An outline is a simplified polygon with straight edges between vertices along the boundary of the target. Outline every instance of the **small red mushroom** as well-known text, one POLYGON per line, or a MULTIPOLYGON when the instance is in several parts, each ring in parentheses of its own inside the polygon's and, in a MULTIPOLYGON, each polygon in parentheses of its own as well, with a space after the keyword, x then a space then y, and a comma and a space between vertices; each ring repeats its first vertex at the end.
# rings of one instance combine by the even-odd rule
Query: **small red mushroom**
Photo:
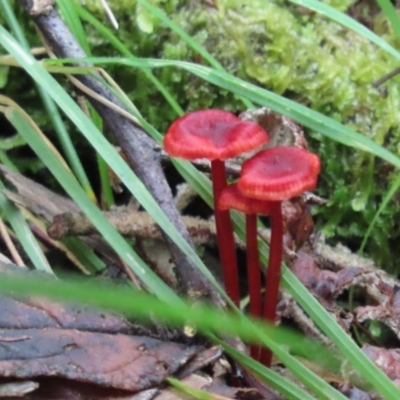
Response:
MULTIPOLYGON (((259 255, 257 239, 257 214, 269 215, 271 210, 269 202, 262 200, 252 199, 241 194, 236 184, 232 184, 225 187, 221 192, 218 202, 219 209, 225 210, 234 209, 244 213, 246 217, 246 242, 247 264, 249 295, 250 300, 249 305, 250 315, 257 318, 261 318, 262 314, 261 287, 261 280, 259 260, 259 255)), ((254 360, 258 358, 259 346, 251 346, 250 353, 254 360)))
POLYGON ((240 298, 235 246, 232 225, 228 211, 217 209, 217 200, 221 191, 226 185, 226 174, 224 160, 254 149, 267 142, 269 138, 266 132, 257 124, 253 122, 241 120, 233 114, 223 110, 212 109, 197 111, 187 114, 177 119, 170 127, 164 138, 165 151, 171 156, 191 160, 198 158, 206 158, 211 160, 211 172, 213 185, 214 205, 218 243, 226 291, 234 303, 238 306, 240 298))
MULTIPOLYGON (((307 190, 315 188, 317 184, 317 180, 320 169, 320 160, 318 156, 303 149, 292 147, 276 147, 259 152, 250 159, 243 163, 240 178, 237 185, 243 195, 252 198, 269 201, 271 208, 271 234, 270 253, 266 278, 267 282, 264 304, 264 318, 268 321, 275 322, 279 290, 280 271, 283 251, 283 227, 281 201, 297 196, 307 190)), ((268 349, 261 353, 260 361, 267 366, 271 365, 272 354, 268 349)))

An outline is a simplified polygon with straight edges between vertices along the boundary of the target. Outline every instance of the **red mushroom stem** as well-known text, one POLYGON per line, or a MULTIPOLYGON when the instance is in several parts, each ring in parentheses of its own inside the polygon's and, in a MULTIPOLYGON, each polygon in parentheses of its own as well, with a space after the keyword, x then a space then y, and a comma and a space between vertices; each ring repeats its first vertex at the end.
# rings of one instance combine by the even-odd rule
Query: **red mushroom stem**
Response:
POLYGON ((225 286, 225 290, 230 298, 238 308, 240 301, 239 286, 239 282, 236 257, 236 249, 233 232, 232 222, 230 217, 229 210, 220 210, 217 203, 222 190, 227 186, 225 164, 223 160, 216 159, 211 161, 211 170, 213 186, 214 204, 214 209, 216 225, 217 238, 225 286))
POLYGON ((251 315, 255 317, 261 317, 262 313, 261 290, 261 280, 259 258, 257 238, 257 214, 246 214, 246 240, 247 262, 249 289, 250 305, 249 310, 251 315))
MULTIPOLYGON (((262 314, 261 287, 261 275, 259 257, 257 235, 257 214, 264 214, 268 215, 271 213, 270 202, 250 198, 242 195, 239 190, 237 184, 232 184, 223 189, 218 201, 218 208, 222 210, 234 209, 243 212, 246 216, 246 237, 247 263, 248 283, 250 302, 249 309, 250 315, 257 318, 261 318, 262 314)), ((257 345, 250 346, 250 354, 254 359, 258 359, 260 347, 257 345)))
MULTIPOLYGON (((271 233, 270 250, 267 273, 266 274, 266 290, 264 300, 264 310, 263 314, 266 321, 275 324, 277 306, 279 293, 281 266, 283 250, 283 224, 281 202, 279 201, 271 202, 271 233)), ((260 362, 267 367, 271 367, 272 358, 272 354, 271 350, 267 348, 262 348, 260 356, 260 362)))
MULTIPOLYGON (((257 214, 246 214, 246 241, 247 263, 249 294, 249 312, 252 317, 260 318, 262 314, 261 287, 261 280, 259 258, 257 236, 257 214)), ((258 359, 259 355, 259 346, 253 345, 250 348, 250 354, 253 359, 258 359)))

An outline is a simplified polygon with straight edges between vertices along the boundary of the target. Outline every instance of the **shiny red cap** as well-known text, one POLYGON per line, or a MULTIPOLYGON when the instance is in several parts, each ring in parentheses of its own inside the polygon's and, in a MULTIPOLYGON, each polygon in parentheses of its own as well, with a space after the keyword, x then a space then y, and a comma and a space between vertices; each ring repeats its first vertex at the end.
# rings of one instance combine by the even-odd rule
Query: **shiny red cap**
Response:
POLYGON ((297 196, 307 190, 316 188, 318 175, 320 171, 320 160, 318 156, 303 149, 292 147, 275 147, 260 152, 242 164, 241 176, 238 182, 238 187, 242 194, 249 197, 262 200, 279 201, 291 198, 297 196))
POLYGON ((269 141, 268 135, 258 124, 248 121, 244 121, 227 111, 215 109, 209 109, 189 113, 179 118, 171 125, 164 138, 164 146, 165 150, 169 155, 189 160, 200 158, 207 158, 211 160, 218 159, 224 160, 254 149, 269 141))

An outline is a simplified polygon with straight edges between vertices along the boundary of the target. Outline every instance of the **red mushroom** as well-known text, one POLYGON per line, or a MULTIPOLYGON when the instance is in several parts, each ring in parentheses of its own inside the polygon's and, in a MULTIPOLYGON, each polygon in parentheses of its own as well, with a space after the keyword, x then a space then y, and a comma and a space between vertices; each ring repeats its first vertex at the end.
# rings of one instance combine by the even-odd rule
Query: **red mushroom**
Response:
MULTIPOLYGON (((297 196, 305 191, 316 187, 318 175, 320 170, 320 161, 318 156, 305 150, 294 147, 274 147, 260 152, 250 159, 243 163, 241 174, 238 184, 238 188, 245 196, 257 199, 270 201, 271 211, 271 234, 270 253, 266 278, 267 282, 263 313, 266 320, 275 323, 276 312, 279 290, 280 271, 283 249, 282 239, 283 235, 283 226, 281 206, 281 201, 297 196)), ((260 360, 264 365, 270 366, 272 354, 269 350, 262 352, 260 360)))
MULTIPOLYGON (((250 315, 259 319, 262 315, 261 286, 261 280, 257 239, 257 214, 269 215, 271 210, 269 202, 261 200, 252 199, 241 194, 236 184, 232 184, 222 189, 218 202, 218 208, 222 210, 234 209, 246 214, 246 241, 247 263, 248 282, 250 303, 249 307, 250 315)), ((253 358, 258 358, 258 346, 251 346, 250 353, 253 358)))
POLYGON ((217 210, 216 203, 221 191, 226 185, 226 176, 224 160, 254 149, 267 142, 269 138, 265 131, 256 123, 248 121, 242 121, 232 113, 222 110, 212 109, 192 112, 181 117, 172 124, 164 138, 164 146, 167 153, 172 156, 190 160, 198 158, 206 158, 211 160, 211 172, 213 185, 214 207, 218 242, 226 292, 237 306, 240 300, 235 247, 232 225, 228 211, 217 210))

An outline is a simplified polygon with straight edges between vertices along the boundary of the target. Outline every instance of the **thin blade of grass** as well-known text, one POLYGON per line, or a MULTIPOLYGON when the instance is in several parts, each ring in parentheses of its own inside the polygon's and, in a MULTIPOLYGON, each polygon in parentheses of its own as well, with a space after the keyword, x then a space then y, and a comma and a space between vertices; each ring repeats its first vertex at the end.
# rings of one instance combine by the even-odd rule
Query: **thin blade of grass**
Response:
POLYGON ((64 238, 62 241, 68 250, 92 273, 97 273, 105 269, 106 265, 104 261, 98 257, 90 247, 84 242, 78 238, 71 237, 69 238, 64 238))
MULTIPOLYGON (((331 400, 344 400, 347 398, 301 364, 283 348, 290 348, 292 343, 299 341, 299 336, 283 328, 273 327, 257 321, 250 321, 240 316, 218 310, 207 305, 185 303, 183 301, 178 304, 167 304, 145 293, 109 285, 91 284, 84 284, 73 281, 73 286, 61 282, 45 281, 30 276, 28 281, 20 277, 6 275, 6 279, 0 281, 0 289, 4 290, 23 291, 24 295, 38 294, 60 300, 67 300, 109 308, 122 312, 126 315, 145 320, 151 318, 159 319, 173 325, 181 326, 188 324, 195 326, 203 333, 215 332, 224 335, 228 335, 233 337, 237 335, 245 339, 265 344, 271 347, 278 356, 298 378, 322 399, 331 400), (270 339, 270 335, 279 340, 279 344, 270 339)), ((275 388, 286 393, 297 394, 297 399, 309 399, 310 397, 298 397, 304 393, 301 389, 296 389, 294 384, 281 377, 273 382, 275 388)), ((273 380, 276 374, 269 373, 267 369, 244 355, 240 355, 240 359, 248 364, 253 371, 261 377, 268 377, 269 381, 273 380)), ((321 346, 308 340, 304 345, 309 346, 308 350, 321 348, 321 346)), ((238 355, 238 352, 231 351, 234 356, 238 355)))
POLYGON ((230 355, 242 365, 260 377, 265 382, 273 388, 277 390, 284 395, 286 399, 312 400, 314 398, 297 386, 292 383, 288 384, 285 378, 275 372, 270 368, 266 368, 253 359, 239 352, 235 349, 225 343, 219 341, 218 343, 222 346, 225 352, 230 355))
POLYGON ((377 2, 382 10, 385 14, 389 21, 393 30, 399 38, 400 36, 400 19, 394 6, 390 1, 386 0, 377 0, 377 2))
MULTIPOLYGON (((57 0, 58 5, 63 16, 69 28, 87 55, 91 55, 91 49, 88 42, 86 34, 77 11, 77 6, 76 2, 68 0, 57 0)), ((97 153, 96 156, 102 192, 102 198, 108 208, 112 207, 115 203, 111 187, 107 164, 103 158, 97 153)), ((94 108, 90 106, 87 107, 88 113, 91 117, 94 123, 99 130, 102 130, 102 120, 94 108)))
MULTIPOLYGON (((80 17, 84 20, 89 23, 101 33, 105 39, 109 41, 111 45, 123 55, 129 58, 136 59, 134 55, 118 38, 111 30, 106 27, 86 10, 85 8, 78 4, 74 5, 80 17)), ((183 115, 184 111, 180 106, 171 92, 153 75, 151 71, 147 70, 142 70, 145 75, 154 85, 164 97, 167 101, 171 108, 175 111, 178 116, 183 115)))
POLYGON ((3 215, 10 224, 22 246, 35 268, 52 274, 54 274, 42 250, 24 217, 17 207, 8 200, 2 192, 6 188, 0 179, 0 207, 3 211, 3 215))
POLYGON ((76 12, 75 2, 70 0, 56 0, 59 9, 64 20, 84 51, 87 55, 91 55, 91 49, 89 45, 85 31, 79 17, 76 12))
POLYGON ((326 17, 327 18, 336 22, 359 34, 378 46, 399 60, 400 60, 400 53, 393 47, 383 39, 361 24, 347 15, 324 3, 318 0, 288 0, 292 3, 312 10, 326 17))
MULTIPOLYGON (((99 57, 83 59, 84 61, 95 64, 120 64, 140 68, 180 67, 205 80, 219 87, 230 91, 234 93, 250 99, 254 102, 261 106, 267 107, 280 114, 284 115, 305 126, 332 139, 349 147, 353 147, 359 150, 368 152, 400 168, 400 158, 368 138, 340 123, 320 113, 293 101, 285 98, 267 90, 242 80, 224 72, 200 65, 181 61, 150 59, 105 58, 99 57)), ((70 59, 56 60, 50 62, 75 62, 78 60, 70 59)))

